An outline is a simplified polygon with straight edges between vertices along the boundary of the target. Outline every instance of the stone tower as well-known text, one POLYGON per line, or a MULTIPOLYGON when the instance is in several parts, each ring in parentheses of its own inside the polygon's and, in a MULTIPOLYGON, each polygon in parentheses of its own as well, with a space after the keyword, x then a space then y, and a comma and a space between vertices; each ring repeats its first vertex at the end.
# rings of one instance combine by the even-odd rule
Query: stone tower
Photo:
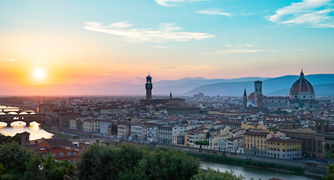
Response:
POLYGON ((247 107, 247 97, 246 88, 244 89, 243 100, 243 108, 246 109, 247 107))
POLYGON ((257 81, 254 82, 254 88, 255 86, 254 93, 254 103, 255 107, 260 108, 264 107, 262 106, 263 102, 261 101, 263 101, 262 86, 262 81, 257 80, 257 81))
POLYGON ((172 92, 170 92, 170 99, 173 99, 172 94, 172 92))
POLYGON ((146 92, 146 100, 152 99, 152 89, 153 87, 152 82, 152 78, 148 73, 148 76, 146 78, 146 82, 145 86, 146 92))

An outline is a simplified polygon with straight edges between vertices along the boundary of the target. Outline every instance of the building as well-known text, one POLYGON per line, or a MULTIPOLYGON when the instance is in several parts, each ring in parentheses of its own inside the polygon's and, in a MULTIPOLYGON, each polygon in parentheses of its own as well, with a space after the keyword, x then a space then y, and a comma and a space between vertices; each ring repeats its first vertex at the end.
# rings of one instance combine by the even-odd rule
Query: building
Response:
POLYGON ((133 139, 138 140, 142 140, 143 132, 142 124, 131 124, 131 135, 130 135, 133 139))
POLYGON ((67 128, 71 127, 70 126, 70 119, 75 119, 81 115, 81 114, 73 112, 60 112, 59 115, 59 126, 67 128))
POLYGON ((240 148, 244 146, 244 137, 242 136, 235 136, 237 137, 227 138, 226 141, 226 151, 229 152, 240 153, 244 153, 243 150, 243 148, 240 148))
POLYGON ((298 159, 302 158, 302 142, 301 140, 293 139, 288 138, 290 137, 286 137, 278 138, 274 137, 267 140, 267 156, 270 157, 284 159, 298 159))
POLYGON ((70 129, 72 129, 80 131, 84 131, 83 126, 83 120, 80 118, 76 118, 78 119, 71 119, 69 120, 70 124, 70 129))
POLYGON ((159 142, 158 137, 158 125, 156 124, 147 124, 146 133, 147 131, 146 135, 147 133, 146 137, 147 135, 147 141, 154 142, 159 142))
POLYGON ((109 120, 98 120, 100 127, 100 133, 104 135, 108 135, 108 127, 113 124, 113 121, 109 120))
POLYGON ((117 136, 121 138, 125 138, 128 139, 130 137, 131 133, 131 124, 128 122, 120 122, 120 124, 118 124, 117 129, 117 136))
POLYGON ((305 157, 324 158, 327 156, 328 152, 334 153, 334 133, 330 131, 329 130, 329 125, 330 121, 328 120, 316 120, 315 122, 316 126, 315 127, 315 131, 311 131, 291 130, 281 130, 281 132, 285 133, 288 137, 302 141, 302 156, 305 157))
POLYGON ((267 139, 271 138, 272 136, 270 133, 266 132, 259 132, 253 131, 249 131, 244 133, 244 153, 247 154, 257 155, 262 156, 266 156, 267 143, 267 139))
MULTIPOLYGON (((297 108, 301 107, 312 108, 317 107, 317 102, 315 99, 315 94, 314 89, 312 85, 305 77, 303 71, 301 71, 299 79, 294 82, 291 87, 289 97, 284 97, 272 96, 274 97, 263 96, 262 91, 262 81, 254 81, 254 92, 249 95, 248 98, 247 107, 252 106, 258 108, 288 108, 292 107, 297 108)), ((243 105, 245 105, 245 99, 243 99, 243 105)), ((243 96, 245 98, 245 91, 243 96)))
POLYGON ((146 92, 146 98, 144 99, 140 99, 140 108, 143 110, 150 111, 148 110, 150 106, 155 106, 161 104, 165 105, 166 104, 181 105, 181 106, 185 105, 185 99, 179 98, 173 98, 171 93, 169 99, 153 99, 152 96, 152 91, 153 87, 152 78, 149 74, 146 78, 146 82, 145 86, 146 92))
POLYGON ((83 131, 87 132, 91 132, 96 133, 100 132, 100 122, 98 121, 93 120, 95 119, 86 119, 84 120, 83 121, 83 131))
POLYGON ((257 81, 254 82, 254 103, 255 107, 260 108, 264 107, 262 106, 263 104, 261 103, 263 103, 262 99, 263 101, 262 86, 262 81, 257 80, 257 81))
POLYGON ((73 148, 72 144, 69 140, 65 139, 44 139, 39 145, 38 153, 44 157, 45 159, 47 154, 51 153, 55 160, 59 161, 63 161, 68 160, 71 164, 75 164, 78 161, 79 157, 80 150, 76 148, 73 148))
POLYGON ((170 144, 171 146, 172 142, 172 131, 173 127, 172 126, 164 125, 159 125, 158 128, 158 135, 159 143, 164 144, 170 144))
POLYGON ((177 125, 173 127, 172 132, 172 144, 175 145, 181 145, 181 144, 183 145, 184 144, 185 132, 184 133, 185 129, 185 126, 181 126, 177 125))
POLYGON ((296 108, 301 107, 305 107, 309 108, 310 107, 314 107, 317 105, 317 101, 315 99, 315 92, 313 87, 311 83, 306 79, 302 70, 300 74, 300 75, 299 79, 294 82, 290 90, 290 95, 291 105, 296 108))

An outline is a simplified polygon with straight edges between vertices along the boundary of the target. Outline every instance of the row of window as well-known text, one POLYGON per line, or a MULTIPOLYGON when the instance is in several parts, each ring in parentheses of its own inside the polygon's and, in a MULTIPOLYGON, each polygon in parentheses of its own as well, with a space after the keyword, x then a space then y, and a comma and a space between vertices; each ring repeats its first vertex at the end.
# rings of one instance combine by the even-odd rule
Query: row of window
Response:
POLYGON ((246 137, 255 138, 261 138, 261 139, 265 137, 263 136, 256 135, 258 136, 254 135, 246 135, 246 137))
MULTIPOLYGON (((263 140, 259 141, 261 140, 257 140, 257 142, 257 143, 262 144, 263 144, 263 140)), ((250 142, 253 143, 253 139, 251 139, 250 142)), ((249 139, 247 139, 247 142, 249 142, 249 139)), ((266 141, 264 141, 264 144, 266 144, 266 141)), ((254 144, 256 141, 256 140, 254 140, 254 144)))
MULTIPOLYGON (((67 156, 71 156, 72 154, 70 151, 69 153, 68 151, 67 156)), ((60 152, 62 153, 59 153, 59 156, 64 156, 64 153, 60 152)), ((76 156, 77 154, 78 153, 74 152, 73 151, 73 156, 76 156)), ((56 157, 56 154, 54 153, 51 154, 53 155, 51 156, 56 157)), ((44 154, 43 157, 45 157, 44 154)))

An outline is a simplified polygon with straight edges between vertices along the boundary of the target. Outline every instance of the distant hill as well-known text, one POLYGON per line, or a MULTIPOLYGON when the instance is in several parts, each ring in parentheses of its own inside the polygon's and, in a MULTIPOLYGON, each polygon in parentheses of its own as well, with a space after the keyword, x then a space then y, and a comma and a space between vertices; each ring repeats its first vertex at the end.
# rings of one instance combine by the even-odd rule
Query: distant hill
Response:
MULTIPOLYGON (((186 92, 185 95, 192 95, 199 92, 202 92, 207 95, 222 95, 241 96, 243 93, 243 89, 246 88, 248 94, 254 91, 254 81, 249 81, 247 82, 224 82, 212 84, 203 85, 193 89, 193 90, 186 92)), ((275 92, 275 94, 284 95, 288 96, 290 92, 285 90, 291 88, 292 84, 300 77, 295 75, 288 75, 280 77, 267 79, 263 81, 263 94, 267 95, 271 94, 275 92), (281 92, 276 92, 281 90, 281 92)), ((329 84, 334 83, 334 74, 315 74, 314 75, 310 75, 304 76, 314 85, 312 86, 323 84, 329 84)), ((334 90, 328 89, 327 94, 334 90)))
MULTIPOLYGON (((315 85, 313 86, 316 94, 318 96, 333 96, 334 94, 334 83, 330 83, 332 84, 325 84, 315 85)), ((287 89, 283 89, 267 94, 270 95, 277 96, 286 95, 290 93, 290 88, 285 88, 287 89)))
MULTIPOLYGON (((153 80, 153 95, 164 95, 169 96, 169 94, 172 90, 173 95, 192 95, 202 91, 206 95, 225 95, 242 96, 244 88, 247 88, 247 94, 251 93, 254 89, 253 85, 255 80, 259 79, 263 81, 263 92, 265 95, 276 94, 288 95, 288 90, 294 81, 298 79, 299 76, 290 75, 274 78, 266 78, 250 77, 234 79, 206 79, 201 77, 193 78, 186 78, 178 80, 166 80, 155 82, 153 80)), ((134 84, 122 82, 108 82, 106 83, 84 84, 59 84, 30 86, 10 86, 0 85, 0 96, 7 95, 138 95, 145 96, 145 84, 134 84)), ((334 83, 334 74, 318 74, 314 75, 307 75, 306 77, 314 86, 317 85, 323 84, 323 87, 316 88, 316 93, 324 91, 323 93, 333 94, 333 90, 332 86, 327 86, 326 84, 334 83)))

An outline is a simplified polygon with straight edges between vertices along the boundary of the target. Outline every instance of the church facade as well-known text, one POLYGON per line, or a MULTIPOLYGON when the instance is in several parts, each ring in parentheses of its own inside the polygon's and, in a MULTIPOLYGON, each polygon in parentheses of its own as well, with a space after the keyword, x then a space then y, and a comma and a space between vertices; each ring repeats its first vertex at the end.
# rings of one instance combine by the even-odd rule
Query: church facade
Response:
POLYGON ((254 81, 254 92, 247 96, 246 89, 244 91, 243 100, 243 104, 244 108, 250 107, 263 108, 297 108, 301 107, 311 108, 316 107, 317 103, 315 99, 315 94, 314 89, 312 85, 305 77, 302 70, 299 79, 294 82, 290 90, 290 96, 285 97, 273 96, 269 97, 262 94, 262 81, 254 81))

